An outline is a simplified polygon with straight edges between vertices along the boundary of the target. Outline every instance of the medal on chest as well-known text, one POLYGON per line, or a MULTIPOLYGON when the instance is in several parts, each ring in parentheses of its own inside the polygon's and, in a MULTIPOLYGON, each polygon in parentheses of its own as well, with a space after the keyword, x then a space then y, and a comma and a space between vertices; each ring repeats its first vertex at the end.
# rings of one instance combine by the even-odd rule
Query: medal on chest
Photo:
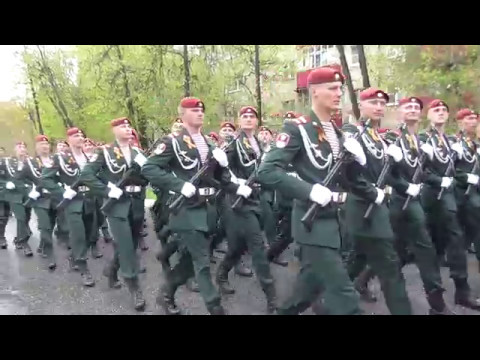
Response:
POLYGON ((110 153, 109 150, 105 147, 104 146, 103 151, 106 165, 109 170, 112 174, 118 174, 122 172, 126 169, 127 165, 126 164, 120 165, 119 165, 117 161, 124 157, 121 151, 118 147, 114 147, 113 150, 113 157, 110 153))
MULTIPOLYGON (((185 170, 190 170, 198 166, 199 162, 199 159, 193 159, 187 155, 187 151, 181 149, 181 147, 176 137, 172 138, 172 146, 177 159, 181 167, 185 170)), ((184 135, 184 143, 185 141, 186 136, 190 141, 190 142, 186 144, 189 149, 197 148, 194 144, 189 146, 191 139, 190 137, 184 135)))

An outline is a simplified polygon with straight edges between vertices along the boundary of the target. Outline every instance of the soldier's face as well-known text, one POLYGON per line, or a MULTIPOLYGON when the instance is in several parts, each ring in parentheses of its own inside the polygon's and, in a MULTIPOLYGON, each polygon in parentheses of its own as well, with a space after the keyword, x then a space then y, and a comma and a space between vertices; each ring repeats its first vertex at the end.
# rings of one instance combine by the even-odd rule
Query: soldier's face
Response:
POLYGON ((15 146, 15 151, 17 156, 23 156, 27 155, 27 149, 25 145, 21 144, 15 146))
POLYGON ((68 150, 68 146, 66 144, 62 143, 58 143, 57 146, 57 152, 66 152, 68 150))
POLYGON ((77 133, 68 137, 68 142, 72 147, 79 148, 83 148, 83 144, 85 139, 83 133, 77 133))
POLYGON ((252 130, 256 129, 258 121, 257 117, 255 114, 251 113, 247 113, 240 116, 240 125, 241 129, 248 130, 252 130))
POLYGON ((429 110, 427 116, 427 117, 433 125, 441 125, 446 123, 448 119, 449 115, 448 109, 444 106, 439 106, 441 107, 436 107, 429 110))
POLYGON ((341 107, 341 99, 343 92, 343 86, 341 82, 331 82, 333 83, 328 83, 316 85, 312 88, 312 104, 315 108, 319 106, 327 109, 331 111, 339 110, 341 107))
POLYGON ((385 116, 386 101, 384 98, 378 99, 371 99, 360 102, 360 109, 363 117, 373 120, 380 120, 385 116))
POLYGON ((184 115, 183 113, 182 119, 183 123, 188 125, 189 126, 197 128, 203 126, 204 118, 204 109, 202 108, 192 108, 190 109, 184 109, 184 115))
POLYGON ((95 148, 93 144, 90 142, 84 142, 83 147, 83 151, 86 153, 91 153, 93 152, 95 148))
POLYGON ((229 127, 225 127, 221 129, 219 133, 219 136, 224 139, 229 136, 233 136, 234 132, 235 131, 231 128, 229 127))
POLYGON ((132 129, 130 125, 131 124, 123 124, 116 126, 113 128, 113 132, 116 138, 120 140, 129 141, 131 140, 133 136, 132 129))
POLYGON ((461 120, 459 125, 463 128, 463 130, 469 133, 475 132, 478 122, 478 116, 476 115, 470 115, 468 116, 467 116, 461 120))
POLYGON ((271 142, 272 138, 272 135, 267 131, 261 131, 258 136, 259 140, 265 143, 267 143, 271 142))
POLYGON ((36 150, 38 154, 42 155, 46 155, 49 153, 50 149, 50 144, 46 141, 43 141, 36 143, 36 150))
POLYGON ((400 119, 404 121, 419 121, 421 114, 421 108, 419 104, 415 103, 409 103, 402 105, 399 109, 400 119))

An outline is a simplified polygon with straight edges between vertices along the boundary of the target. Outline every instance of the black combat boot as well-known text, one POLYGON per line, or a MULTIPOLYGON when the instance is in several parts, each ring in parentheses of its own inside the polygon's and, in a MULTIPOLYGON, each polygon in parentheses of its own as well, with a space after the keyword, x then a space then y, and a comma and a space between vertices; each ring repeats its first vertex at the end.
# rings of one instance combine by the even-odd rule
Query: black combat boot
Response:
POLYGON ((207 307, 207 309, 211 315, 226 315, 226 313, 222 305, 218 304, 219 305, 215 305, 207 307))
POLYGON ((93 287, 95 284, 95 282, 92 275, 87 267, 86 263, 84 264, 79 265, 80 271, 81 269, 81 274, 82 282, 85 287, 93 287))
POLYGON ((442 289, 436 289, 427 294, 427 300, 431 308, 430 307, 429 314, 432 315, 455 315, 447 306, 444 300, 443 295, 444 290, 442 289))
POLYGON ((282 258, 282 254, 288 246, 289 242, 285 239, 279 236, 278 235, 274 243, 271 245, 267 251, 267 257, 269 261, 281 266, 285 267, 288 266, 288 261, 282 258))
POLYGON ((27 257, 31 257, 33 256, 33 252, 28 243, 27 241, 22 244, 23 250, 24 255, 27 257))
POLYGON ((240 276, 245 277, 253 277, 253 272, 251 268, 244 264, 242 259, 240 259, 238 263, 235 266, 235 273, 240 276))
POLYGON ((74 257, 70 255, 68 258, 69 266, 70 271, 79 271, 79 266, 78 266, 73 258, 74 257))
POLYGON ((39 243, 39 245, 37 249, 36 250, 37 253, 41 255, 44 253, 44 241, 42 238, 39 243))
POLYGON ((52 257, 48 260, 48 264, 47 266, 49 270, 54 271, 56 268, 57 267, 55 259, 52 257))
POLYGON ((271 315, 276 313, 277 311, 277 300, 275 288, 273 284, 274 283, 262 286, 264 292, 266 296, 267 304, 267 314, 271 315))
POLYGON ((456 287, 455 294, 455 304, 468 308, 475 310, 480 311, 480 302, 478 299, 474 299, 471 295, 470 288, 468 284, 467 279, 454 279, 455 287, 456 287))
POLYGON ((7 249, 7 247, 8 245, 5 237, 0 237, 0 249, 7 249))
POLYGON ((186 283, 186 287, 192 292, 198 293, 200 292, 198 284, 195 278, 196 277, 191 277, 193 278, 188 279, 186 283))
POLYGON ((108 284, 111 289, 117 289, 121 288, 121 284, 118 278, 118 265, 117 267, 114 260, 112 260, 103 270, 103 274, 108 280, 108 284))
POLYGON ((13 241, 16 250, 22 250, 23 248, 23 244, 19 243, 18 239, 16 236, 13 241))
POLYGON ((1 218, 0 221, 0 249, 7 249, 8 244, 7 243, 5 236, 5 231, 8 219, 9 218, 1 218))
POLYGON ((142 292, 140 288, 139 281, 137 277, 130 279, 125 279, 125 281, 131 294, 132 294, 134 305, 135 310, 138 311, 144 311, 146 303, 142 292))
POLYGON ((103 254, 98 250, 97 245, 98 244, 95 243, 91 244, 91 254, 92 258, 102 258, 103 256, 103 254))
POLYGON ((222 261, 217 270, 216 277, 216 281, 218 286, 221 293, 226 295, 230 295, 235 293, 235 291, 231 285, 230 284, 228 278, 228 274, 231 268, 231 267, 227 266, 224 261, 222 261))
POLYGON ((371 303, 377 302, 377 297, 370 291, 368 286, 370 280, 375 276, 371 268, 367 267, 368 268, 364 269, 354 281, 354 287, 359 293, 363 301, 371 303))
POLYGON ((177 306, 175 302, 175 290, 171 289, 171 287, 167 284, 162 286, 156 299, 157 304, 163 307, 166 315, 181 315, 180 309, 177 306))
POLYGON ((220 242, 215 250, 220 253, 226 254, 228 250, 228 246, 226 242, 224 241, 222 242, 220 242))

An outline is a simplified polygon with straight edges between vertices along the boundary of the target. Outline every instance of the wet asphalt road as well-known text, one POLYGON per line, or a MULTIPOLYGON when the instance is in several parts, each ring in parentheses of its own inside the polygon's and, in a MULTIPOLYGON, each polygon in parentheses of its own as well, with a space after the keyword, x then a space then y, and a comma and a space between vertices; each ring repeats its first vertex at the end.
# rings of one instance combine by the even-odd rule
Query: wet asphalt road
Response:
MULTIPOLYGON (((33 258, 25 258, 22 251, 15 250, 12 241, 15 234, 15 219, 11 218, 7 227, 7 237, 9 244, 8 250, 0 250, 0 315, 10 314, 33 315, 163 315, 163 311, 155 305, 155 298, 158 288, 162 281, 161 267, 153 255, 160 245, 151 230, 147 240, 150 250, 141 253, 142 262, 147 268, 147 273, 140 276, 147 304, 145 313, 138 313, 133 310, 129 293, 124 285, 120 290, 109 290, 106 280, 101 274, 105 261, 111 257, 113 252, 110 244, 99 243, 99 248, 104 255, 104 258, 89 260, 89 265, 96 282, 94 288, 85 288, 81 285, 79 272, 69 272, 66 249, 56 245, 57 261, 57 268, 53 273, 45 268, 45 260, 36 254, 40 234, 36 230, 36 219, 32 213, 31 229, 35 232, 29 242, 34 252, 33 258)), ((241 278, 231 273, 230 278, 237 293, 223 298, 223 304, 230 315, 261 315, 265 313, 266 304, 260 287, 255 278, 241 278)), ((418 271, 415 266, 409 265, 404 270, 407 283, 407 289, 416 315, 424 315, 428 313, 428 305, 425 299, 418 271)), ((297 265, 293 259, 292 249, 286 253, 288 259, 292 260, 286 269, 272 264, 272 271, 277 283, 277 290, 280 301, 288 295, 296 275, 297 265)), ((192 293, 183 286, 177 293, 177 303, 185 314, 202 315, 207 313, 199 294, 192 293)), ((448 277, 448 269, 442 268, 443 284, 447 288, 446 299, 448 304, 457 314, 468 315, 476 315, 480 313, 453 305, 453 283, 448 277)), ((378 283, 375 279, 373 288, 379 298, 378 304, 361 304, 364 310, 369 314, 389 315, 378 283)), ((470 281, 474 294, 480 295, 480 279, 477 262, 474 256, 469 255, 470 281)), ((149 230, 152 224, 149 218, 149 230)), ((309 310, 304 314, 312 314, 309 310)))

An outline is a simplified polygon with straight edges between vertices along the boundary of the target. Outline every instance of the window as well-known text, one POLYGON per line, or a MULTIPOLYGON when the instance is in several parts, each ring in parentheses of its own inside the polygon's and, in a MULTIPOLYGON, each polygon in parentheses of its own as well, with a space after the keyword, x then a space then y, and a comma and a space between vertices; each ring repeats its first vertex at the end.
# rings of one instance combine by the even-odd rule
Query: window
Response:
POLYGON ((306 64, 311 68, 315 68, 327 65, 332 61, 333 55, 334 45, 313 45, 307 49, 306 60, 306 64))
POLYGON ((238 79, 237 79, 233 85, 228 89, 227 88, 227 92, 228 94, 235 93, 241 91, 241 82, 244 82, 245 80, 243 77, 238 79))
POLYGON ((359 62, 359 57, 357 45, 351 45, 351 61, 352 65, 360 63, 359 62))

